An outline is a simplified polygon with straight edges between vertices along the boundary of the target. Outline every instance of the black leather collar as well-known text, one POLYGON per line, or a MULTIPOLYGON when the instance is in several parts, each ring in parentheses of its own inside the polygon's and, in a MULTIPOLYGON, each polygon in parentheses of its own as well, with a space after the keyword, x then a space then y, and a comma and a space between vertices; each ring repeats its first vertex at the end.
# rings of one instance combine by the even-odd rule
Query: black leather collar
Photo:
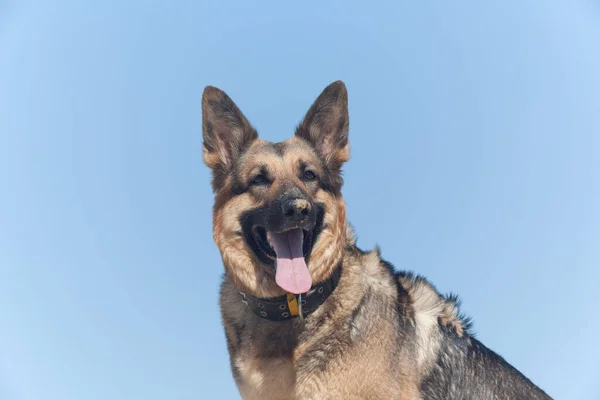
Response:
POLYGON ((296 295, 289 293, 287 295, 273 298, 257 298, 244 293, 240 291, 241 300, 254 314, 261 318, 273 321, 285 321, 300 316, 304 318, 315 311, 329 296, 338 284, 341 274, 341 267, 337 267, 332 274, 331 277, 313 286, 307 293, 300 295, 296 295))

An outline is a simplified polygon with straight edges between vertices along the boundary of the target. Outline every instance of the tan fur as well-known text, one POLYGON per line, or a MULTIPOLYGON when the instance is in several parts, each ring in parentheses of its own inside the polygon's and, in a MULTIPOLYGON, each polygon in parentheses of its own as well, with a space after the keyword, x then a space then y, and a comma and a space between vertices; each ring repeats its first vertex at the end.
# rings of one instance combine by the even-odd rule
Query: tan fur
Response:
POLYGON ((260 297, 273 297, 281 294, 282 290, 276 285, 271 276, 249 248, 244 237, 240 234, 241 228, 239 221, 239 215, 248 208, 256 206, 256 200, 246 195, 241 195, 230 200, 220 209, 215 212, 213 225, 214 239, 221 253, 226 269, 235 283, 246 291, 260 297))
MULTIPOLYGON (((392 304, 397 300, 395 282, 391 279, 382 279, 380 261, 377 251, 362 255, 345 254, 345 274, 331 297, 331 309, 319 309, 304 323, 295 323, 300 343, 288 358, 269 358, 260 353, 265 350, 259 345, 241 349, 234 361, 241 374, 240 391, 244 399, 278 400, 283 399, 329 399, 380 399, 421 400, 418 387, 421 377, 412 361, 411 346, 407 344, 398 354, 388 350, 397 346, 395 339, 396 332, 395 315, 379 314, 359 316, 357 331, 352 334, 357 342, 329 364, 327 370, 321 373, 310 373, 310 369, 300 367, 325 341, 334 339, 340 327, 358 305, 364 294, 369 291, 374 294, 373 301, 392 304), (325 313, 331 313, 335 318, 323 319, 325 313), (368 279, 361 279, 364 271, 368 279)), ((254 319, 238 306, 235 285, 225 284, 222 306, 235 313, 245 325, 254 319)), ((256 335, 265 335, 264 327, 257 327, 256 335)), ((227 332, 233 332, 231 327, 227 332)), ((236 338, 230 338, 234 343, 236 338)))
MULTIPOLYGON (((220 251, 226 271, 221 288, 220 303, 233 376, 244 400, 301 400, 383 399, 422 400, 422 387, 438 366, 444 338, 461 339, 463 344, 471 344, 466 322, 460 317, 455 299, 441 296, 424 278, 394 273, 381 258, 378 249, 365 253, 356 247, 353 233, 346 219, 346 207, 342 197, 340 168, 349 157, 347 95, 344 84, 337 82, 325 89, 309 110, 291 139, 275 144, 258 139, 257 134, 230 99, 223 93, 213 88, 204 92, 203 109, 204 161, 212 168, 215 199, 213 214, 214 239, 220 251), (243 302, 239 292, 260 298, 283 296, 285 292, 275 282, 273 269, 277 264, 267 264, 268 248, 261 253, 248 233, 268 226, 281 214, 282 204, 293 204, 299 208, 323 211, 321 230, 310 251, 307 266, 314 285, 324 283, 340 267, 340 279, 335 288, 318 308, 305 318, 273 321, 258 317, 243 302), (256 223, 246 218, 248 211, 269 221, 256 223), (302 175, 305 168, 317 174, 317 180, 302 175), (263 185, 254 180, 258 177, 264 178, 263 185)), ((292 230, 303 226, 292 225, 292 230)))
MULTIPOLYGON (((389 351, 396 346, 394 339, 397 327, 393 324, 394 314, 370 315, 357 322, 361 326, 357 343, 336 360, 332 361, 326 372, 319 374, 298 373, 296 366, 327 339, 334 337, 340 325, 358 305, 363 295, 369 290, 378 295, 374 301, 394 303, 396 296, 395 281, 383 279, 378 249, 363 255, 344 254, 344 275, 331 299, 335 306, 333 319, 323 319, 326 311, 332 314, 332 310, 320 309, 299 329, 301 341, 290 358, 265 359, 258 354, 241 353, 235 362, 244 378, 240 390, 244 399, 312 399, 421 399, 418 388, 421 381, 431 367, 439 347, 440 324, 449 325, 461 336, 465 327, 457 312, 456 306, 438 293, 432 285, 420 278, 400 278, 400 283, 409 295, 414 317, 416 345, 399 348, 400 354, 389 351), (389 366, 399 361, 398 366, 392 371, 389 366), (303 338, 303 332, 312 332, 303 338), (296 397, 287 397, 293 392, 296 397)), ((228 298, 235 299, 236 289, 232 286, 228 298)), ((347 236, 352 237, 350 228, 346 227, 347 236)), ((246 320, 252 316, 244 315, 246 320)))
POLYGON ((378 252, 358 253, 354 249, 353 233, 347 223, 345 203, 339 191, 324 190, 321 186, 303 182, 298 175, 299 167, 308 168, 324 180, 329 173, 338 175, 341 166, 348 158, 347 124, 340 124, 340 120, 347 117, 345 90, 342 85, 341 109, 327 99, 322 107, 313 106, 296 136, 280 144, 280 152, 268 143, 254 137, 252 128, 229 99, 212 91, 208 94, 217 100, 203 101, 204 108, 226 102, 225 110, 206 111, 204 160, 215 172, 215 201, 213 223, 214 239, 221 253, 227 273, 221 291, 221 308, 234 374, 243 399, 294 399, 419 399, 418 386, 421 378, 410 342, 395 353, 388 350, 396 346, 398 317, 396 313, 397 284, 382 265, 378 252), (339 284, 328 300, 307 319, 284 323, 286 328, 255 318, 238 299, 240 290, 257 297, 273 297, 285 294, 274 282, 273 275, 260 261, 249 246, 242 232, 240 217, 245 212, 269 202, 282 191, 295 191, 309 197, 324 208, 322 229, 311 251, 308 268, 314 283, 328 279, 336 267, 343 264, 343 272, 339 284), (266 174, 273 184, 251 188, 238 195, 232 195, 234 168, 238 184, 244 186, 259 174, 266 174), (343 128, 341 137, 320 136, 323 131, 331 132, 339 126, 343 128), (358 313, 365 298, 381 307, 369 307, 358 313), (338 337, 343 330, 352 343, 342 346, 338 337), (231 112, 222 123, 217 117, 223 112, 231 112), (223 134, 230 127, 231 140, 223 134), (318 156, 315 149, 321 152, 325 165, 318 156), (323 351, 330 352, 331 356, 319 356, 323 351), (246 150, 240 151, 244 139, 246 150), (281 329, 289 329, 289 334, 282 333, 281 329), (332 173, 324 169, 326 164, 332 173))
MULTIPOLYGON (((355 335, 356 344, 348 347, 347 351, 335 361, 323 375, 315 375, 299 378, 296 391, 298 395, 297 399, 406 399, 417 400, 421 398, 418 389, 419 376, 411 362, 402 362, 393 369, 389 368, 398 362, 398 356, 388 350, 396 346, 394 342, 397 328, 394 323, 394 315, 385 314, 364 316, 356 324, 362 326, 355 332, 351 332, 351 337, 355 335)), ((345 271, 346 275, 339 285, 334 296, 339 308, 331 320, 319 319, 320 309, 314 314, 314 321, 319 323, 319 334, 311 336, 297 348, 294 356, 297 361, 305 356, 310 356, 311 349, 320 345, 325 338, 335 337, 339 324, 344 322, 352 311, 358 307, 360 300, 367 291, 377 294, 374 300, 392 304, 396 301, 396 289, 394 281, 382 279, 380 259, 377 250, 360 256, 345 254, 344 259, 345 271)), ((411 360, 408 350, 405 357, 400 358, 404 361, 411 360)))
MULTIPOLYGON (((250 294, 260 297, 275 297, 285 293, 274 283, 271 275, 265 272, 264 268, 248 246, 244 238, 240 233, 241 229, 238 217, 247 210, 260 205, 271 198, 272 194, 262 193, 255 195, 248 193, 233 197, 226 195, 232 183, 228 180, 224 189, 218 194, 214 212, 213 225, 214 239, 222 255, 225 266, 232 278, 240 288, 250 294)), ((313 281, 318 282, 329 276, 341 258, 344 244, 346 240, 346 222, 345 205, 341 196, 337 198, 329 193, 319 189, 314 194, 314 199, 324 204, 326 208, 324 226, 318 241, 314 246, 309 267, 313 281)), ((262 166, 266 165, 278 182, 293 182, 302 188, 302 184, 295 173, 299 162, 304 162, 319 173, 323 173, 318 160, 313 153, 307 151, 308 146, 295 137, 283 143, 290 146, 283 158, 273 154, 264 152, 263 141, 257 139, 240 160, 240 174, 243 179, 248 179, 262 166)), ((274 194, 280 189, 280 185, 276 184, 268 190, 274 194)))
POLYGON ((440 325, 452 327, 459 336, 462 336, 465 329, 464 322, 459 316, 455 304, 450 302, 438 293, 436 289, 424 279, 417 277, 400 277, 400 283, 410 296, 415 317, 416 336, 418 341, 417 365, 421 374, 427 374, 435 361, 437 357, 440 344, 441 327, 440 325))
POLYGON ((248 400, 279 399, 282 400, 294 399, 295 378, 295 372, 292 360, 283 358, 264 359, 250 357, 252 358, 239 358, 236 362, 238 368, 239 368, 243 383, 240 386, 240 392, 243 399, 248 400))

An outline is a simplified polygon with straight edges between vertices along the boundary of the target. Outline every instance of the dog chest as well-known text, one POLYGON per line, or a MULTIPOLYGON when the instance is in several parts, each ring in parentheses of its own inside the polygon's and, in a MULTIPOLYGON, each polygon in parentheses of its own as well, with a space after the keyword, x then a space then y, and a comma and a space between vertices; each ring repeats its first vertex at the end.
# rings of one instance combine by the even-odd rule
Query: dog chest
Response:
POLYGON ((236 359, 236 366, 239 372, 241 378, 238 383, 243 400, 276 400, 285 400, 294 398, 296 376, 293 364, 291 358, 276 357, 278 358, 248 358, 241 356, 236 359))

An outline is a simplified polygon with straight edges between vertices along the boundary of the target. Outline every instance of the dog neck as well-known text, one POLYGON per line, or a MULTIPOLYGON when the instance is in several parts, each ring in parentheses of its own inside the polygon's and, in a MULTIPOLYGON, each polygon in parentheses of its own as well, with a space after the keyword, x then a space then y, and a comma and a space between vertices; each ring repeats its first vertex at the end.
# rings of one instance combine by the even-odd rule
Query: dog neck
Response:
POLYGON ((304 294, 296 295, 289 293, 283 296, 268 298, 258 298, 250 295, 240 291, 240 301, 252 312, 257 316, 264 319, 272 321, 286 321, 297 317, 304 318, 316 311, 327 299, 336 288, 340 279, 341 273, 341 265, 333 271, 330 277, 319 283, 312 286, 310 290, 304 294))

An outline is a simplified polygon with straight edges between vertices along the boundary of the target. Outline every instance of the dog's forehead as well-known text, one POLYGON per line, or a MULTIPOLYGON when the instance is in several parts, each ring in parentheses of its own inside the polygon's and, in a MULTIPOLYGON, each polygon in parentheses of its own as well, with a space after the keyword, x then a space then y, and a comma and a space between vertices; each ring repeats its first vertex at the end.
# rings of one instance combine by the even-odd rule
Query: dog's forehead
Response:
POLYGON ((259 139, 255 141, 252 145, 244 154, 240 161, 243 164, 250 164, 261 163, 275 164, 302 161, 309 163, 319 163, 319 158, 313 148, 307 143, 301 139, 294 137, 280 142, 272 142, 259 139))

